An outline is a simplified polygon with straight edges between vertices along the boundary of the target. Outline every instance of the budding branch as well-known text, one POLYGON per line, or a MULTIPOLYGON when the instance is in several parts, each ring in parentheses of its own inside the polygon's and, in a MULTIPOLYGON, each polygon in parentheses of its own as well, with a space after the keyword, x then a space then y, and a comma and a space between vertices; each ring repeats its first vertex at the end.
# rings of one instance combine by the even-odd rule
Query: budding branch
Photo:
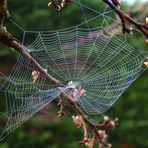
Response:
MULTIPOLYGON (((47 71, 40 66, 35 59, 31 56, 27 50, 27 48, 15 39, 10 33, 6 31, 5 27, 3 26, 3 22, 5 18, 9 17, 9 13, 7 9, 7 0, 0 0, 0 39, 3 44, 9 47, 13 48, 24 57, 28 60, 28 62, 34 66, 42 75, 42 76, 46 77, 48 81, 56 86, 64 86, 60 81, 54 78, 54 77, 47 73, 47 71)), ((89 125, 94 131, 94 135, 93 141, 95 141, 94 139, 97 135, 98 139, 100 139, 100 143, 101 143, 105 145, 107 144, 103 142, 105 141, 102 141, 98 132, 98 129, 106 129, 107 127, 111 127, 109 120, 98 125, 91 123, 88 118, 85 114, 73 100, 68 94, 62 93, 61 96, 62 97, 68 100, 69 102, 74 108, 77 112, 82 118, 85 124, 89 125)), ((124 29, 126 28, 125 23, 125 21, 127 21, 134 25, 148 38, 148 34, 147 30, 148 28, 147 26, 137 22, 130 17, 118 8, 112 3, 108 0, 102 0, 111 7, 118 15, 122 21, 124 28, 124 29)), ((68 1, 63 0, 62 6, 63 6, 69 3, 71 1, 67 0, 68 1)), ((53 0, 51 1, 53 2, 48 4, 51 5, 55 6, 55 0, 53 0)), ((86 127, 85 130, 85 136, 87 135, 86 127)), ((116 123, 116 119, 114 122, 116 123)), ((86 142, 85 140, 84 143, 86 142)), ((125 31, 127 30, 123 30, 125 31)))
POLYGON ((123 28, 123 32, 127 32, 128 28, 127 30, 125 22, 127 21, 132 24, 142 32, 146 37, 148 40, 148 27, 147 23, 143 24, 144 23, 140 23, 131 18, 130 16, 125 13, 117 6, 116 6, 114 1, 120 1, 118 0, 112 0, 112 2, 108 0, 103 0, 103 2, 107 4, 119 17, 121 20, 123 28))

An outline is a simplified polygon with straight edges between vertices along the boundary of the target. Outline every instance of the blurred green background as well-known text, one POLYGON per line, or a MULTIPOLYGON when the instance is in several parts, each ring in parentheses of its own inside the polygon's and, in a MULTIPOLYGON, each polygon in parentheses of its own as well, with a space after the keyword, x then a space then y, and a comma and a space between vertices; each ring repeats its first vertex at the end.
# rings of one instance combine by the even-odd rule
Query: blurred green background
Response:
MULTIPOLYGON (((108 142, 113 144, 113 148, 148 148, 148 92, 147 88, 148 80, 148 72, 146 71, 136 81, 120 98, 114 105, 106 114, 112 118, 119 117, 119 125, 113 129, 109 131, 109 137, 108 142)), ((55 113, 46 113, 43 112, 39 113, 16 130, 6 138, 0 142, 0 148, 65 148, 79 148, 78 142, 82 137, 82 132, 77 129, 72 123, 71 118, 65 117, 61 119, 57 119, 55 113)), ((49 0, 40 0, 32 1, 28 0, 22 1, 18 1, 8 0, 8 5, 12 19, 16 22, 25 30, 47 30, 58 29, 75 25, 84 21, 82 13, 75 4, 65 8, 59 12, 51 8, 46 7, 49 0)), ((16 61, 17 57, 17 53, 5 47, 4 45, 0 44, 0 71, 7 75, 13 66, 16 61)), ((129 42, 134 46, 143 50, 147 51, 147 46, 144 42, 144 37, 136 31, 129 42)), ((8 30, 21 41, 22 40, 23 32, 21 29, 9 21, 6 21, 6 25, 8 30)), ((89 5, 96 10, 103 11, 103 4, 96 0, 92 1, 94 2, 89 1, 89 5)), ((132 17, 137 18, 145 18, 148 13, 141 14, 140 9, 132 13, 132 17)), ((48 106, 46 110, 50 112, 52 111, 55 112, 55 107, 57 110, 57 106, 54 104, 48 106)), ((122 4, 123 9, 131 10, 126 3, 122 4)), ((86 11, 85 13, 91 18, 94 15, 86 11)), ((0 100, 4 100, 4 95, 5 94, 1 93, 0 100)), ((134 5, 133 10, 138 6, 134 5)), ((3 107, 0 101, 0 108, 3 107)), ((92 25, 98 25, 96 22, 92 25)), ((88 4, 88 0, 84 2, 88 4)), ((142 7, 139 3, 139 8, 142 7)))

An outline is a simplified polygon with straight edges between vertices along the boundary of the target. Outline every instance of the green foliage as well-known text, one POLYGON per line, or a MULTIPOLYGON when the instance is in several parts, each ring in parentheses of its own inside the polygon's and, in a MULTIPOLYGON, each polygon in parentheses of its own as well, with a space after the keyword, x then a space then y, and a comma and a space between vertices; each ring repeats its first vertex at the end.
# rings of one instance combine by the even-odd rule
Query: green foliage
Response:
MULTIPOLYGON (((109 138, 110 143, 112 143, 114 148, 124 147, 131 148, 144 148, 148 147, 147 135, 148 131, 148 95, 147 91, 148 77, 147 78, 148 72, 145 72, 124 94, 117 102, 108 113, 112 117, 119 117, 120 121, 118 127, 110 131, 109 138)), ((81 133, 76 128, 71 121, 72 120, 67 118, 59 121, 56 118, 56 121, 50 119, 47 124, 42 124, 49 119, 47 118, 41 119, 42 113, 27 122, 21 127, 14 132, 4 140, 0 144, 0 148, 27 148, 25 147, 34 148, 79 148, 77 141, 81 140, 81 133)), ((79 11, 77 6, 72 4, 64 9, 60 13, 51 8, 46 7, 49 0, 38 0, 34 1, 28 0, 23 1, 8 1, 8 4, 12 18, 26 30, 38 30, 57 29, 75 25, 79 22, 83 22, 82 17, 82 12, 79 11)), ((13 62, 17 57, 15 53, 5 47, 1 45, 0 48, 0 72, 3 67, 9 67, 6 62, 4 66, 1 64, 4 59, 8 59, 13 62)), ((133 46, 138 47, 142 49, 146 49, 147 47, 144 43, 144 38, 138 33, 132 35, 132 39, 130 42, 133 46)), ((9 31, 13 33, 16 37, 20 37, 20 41, 23 32, 19 29, 13 26, 10 22, 6 22, 6 25, 9 31)), ((90 4, 95 5, 96 9, 102 10, 102 4, 98 4, 97 0, 90 4)), ((0 100, 4 99, 4 95, 0 95, 0 100)), ((0 109, 3 106, 0 102, 0 109)))
POLYGON ((147 100, 148 96, 147 89, 148 77, 147 79, 148 72, 145 72, 136 82, 136 83, 131 86, 117 102, 114 106, 113 109, 114 115, 118 116, 120 120, 118 127, 114 129, 115 130, 111 132, 110 137, 111 140, 114 141, 114 146, 119 147, 119 145, 123 145, 125 144, 129 147, 144 148, 148 147, 147 136, 148 130, 147 126, 148 120, 148 107, 147 109, 148 102, 147 100))
POLYGON ((69 147, 74 148, 79 147, 78 142, 77 144, 76 139, 79 140, 80 138, 80 133, 72 123, 71 120, 68 119, 58 120, 54 122, 50 123, 50 120, 46 125, 42 125, 42 123, 36 124, 37 123, 33 119, 37 118, 36 119, 38 120, 39 123, 39 118, 37 119, 38 115, 32 119, 32 120, 29 121, 15 132, 8 137, 0 144, 1 148, 9 147, 16 148, 22 147, 20 148, 30 147, 41 148, 39 147, 50 148, 62 148, 60 147, 69 148, 69 147))

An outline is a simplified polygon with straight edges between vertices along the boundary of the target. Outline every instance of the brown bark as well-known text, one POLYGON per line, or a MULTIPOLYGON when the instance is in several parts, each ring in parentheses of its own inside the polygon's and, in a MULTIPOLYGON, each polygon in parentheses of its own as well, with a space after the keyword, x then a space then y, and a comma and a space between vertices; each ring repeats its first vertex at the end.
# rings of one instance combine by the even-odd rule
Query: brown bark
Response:
POLYGON ((146 37, 147 39, 148 37, 148 26, 145 24, 140 23, 136 21, 129 16, 121 10, 111 2, 108 0, 103 0, 103 2, 107 4, 120 18, 123 26, 123 32, 127 32, 126 23, 125 25, 126 21, 127 21, 132 24, 142 32, 146 37))
POLYGON ((55 85, 59 86, 63 86, 60 82, 46 72, 36 61, 27 51, 26 47, 16 40, 10 33, 6 31, 5 27, 3 27, 3 21, 8 15, 9 17, 9 12, 7 10, 7 1, 5 0, 0 0, 0 25, 1 23, 0 28, 0 39, 3 44, 9 47, 13 48, 19 53, 27 59, 28 59, 28 62, 34 66, 41 74, 47 78, 49 82, 55 85))

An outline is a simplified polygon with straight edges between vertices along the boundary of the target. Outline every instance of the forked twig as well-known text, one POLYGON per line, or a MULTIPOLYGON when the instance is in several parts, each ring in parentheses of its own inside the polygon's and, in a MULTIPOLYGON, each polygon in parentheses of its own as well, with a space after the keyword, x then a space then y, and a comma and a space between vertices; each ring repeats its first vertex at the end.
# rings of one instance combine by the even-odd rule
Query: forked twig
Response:
POLYGON ((116 3, 117 1, 119 2, 120 0, 116 0, 112 0, 112 2, 108 0, 101 0, 108 5, 119 17, 121 20, 122 25, 123 29, 123 33, 128 32, 126 33, 130 33, 132 30, 131 28, 127 28, 125 22, 126 24, 126 21, 132 24, 142 32, 146 37, 148 40, 148 28, 147 21, 145 24, 141 23, 138 22, 133 19, 128 15, 125 13, 118 7, 119 3, 117 5, 116 3))
POLYGON ((59 97, 59 100, 58 105, 60 106, 60 110, 58 112, 58 117, 62 117, 65 113, 64 110, 65 106, 65 102, 61 94, 59 97))

